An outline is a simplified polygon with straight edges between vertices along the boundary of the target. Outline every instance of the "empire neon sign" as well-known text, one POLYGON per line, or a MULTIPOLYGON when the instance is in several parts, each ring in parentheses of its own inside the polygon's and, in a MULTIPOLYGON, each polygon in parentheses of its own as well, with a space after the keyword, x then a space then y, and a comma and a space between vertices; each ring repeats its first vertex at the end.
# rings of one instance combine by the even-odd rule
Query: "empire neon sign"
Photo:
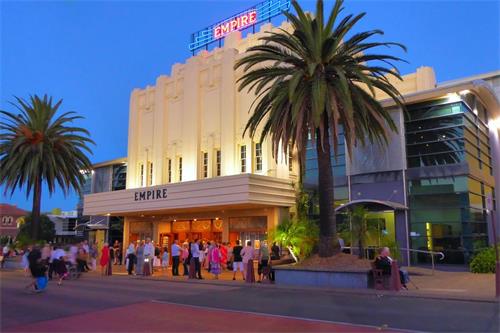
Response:
POLYGON ((213 42, 219 41, 233 31, 243 30, 264 22, 269 21, 274 17, 279 15, 289 10, 291 4, 291 0, 268 0, 258 4, 255 6, 239 13, 199 31, 192 34, 188 50, 193 51, 206 47, 213 42))
POLYGON ((241 15, 223 23, 222 23, 214 28, 214 38, 217 39, 221 38, 233 31, 240 30, 250 26, 257 22, 257 12, 254 10, 247 13, 241 15))

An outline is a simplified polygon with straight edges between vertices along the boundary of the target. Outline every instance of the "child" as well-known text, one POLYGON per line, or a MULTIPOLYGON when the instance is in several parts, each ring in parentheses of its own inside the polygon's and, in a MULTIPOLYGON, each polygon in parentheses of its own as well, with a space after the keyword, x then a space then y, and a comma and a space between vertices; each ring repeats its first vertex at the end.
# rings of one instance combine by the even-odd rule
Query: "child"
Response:
POLYGON ((168 249, 169 248, 165 247, 163 252, 161 266, 162 264, 162 271, 165 270, 168 272, 165 274, 168 274, 169 258, 169 256, 168 249))

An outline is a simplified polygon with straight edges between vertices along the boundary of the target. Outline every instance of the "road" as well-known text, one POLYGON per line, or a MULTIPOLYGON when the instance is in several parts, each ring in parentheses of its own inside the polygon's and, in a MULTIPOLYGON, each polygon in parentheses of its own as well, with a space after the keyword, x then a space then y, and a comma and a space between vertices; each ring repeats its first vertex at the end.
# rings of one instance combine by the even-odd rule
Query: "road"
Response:
MULTIPOLYGON (((67 281, 60 287, 51 282, 46 293, 33 294, 22 289, 29 282, 20 272, 4 271, 0 274, 1 284, 1 330, 48 331, 59 325, 64 325, 64 318, 75 318, 65 324, 78 322, 83 331, 92 331, 99 323, 99 314, 110 319, 100 330, 139 331, 143 329, 162 331, 200 331, 205 318, 211 318, 212 322, 207 321, 206 330, 223 331, 225 326, 230 331, 231 325, 226 323, 241 322, 236 331, 246 332, 271 330, 275 331, 348 331, 350 326, 341 323, 360 325, 350 327, 361 332, 367 324, 372 332, 380 328, 420 331, 453 332, 499 332, 499 303, 387 296, 379 297, 372 294, 359 294, 309 289, 276 288, 268 285, 256 285, 249 286, 239 283, 202 283, 187 281, 164 281, 123 276, 101 277, 94 273, 85 275, 79 280, 67 281), (151 317, 134 320, 134 313, 148 313, 151 317), (322 327, 323 323, 336 323, 335 329, 322 327), (267 322, 272 326, 261 327, 257 324, 267 322), (141 324, 140 320, 147 321, 148 327, 141 324), (162 317, 163 323, 157 321, 157 317, 162 317), (185 323, 175 327, 174 323, 185 323), (297 325, 291 325, 296 318, 297 325)), ((69 331, 67 326, 59 331, 69 331)), ((78 325, 71 329, 78 332, 78 325)))

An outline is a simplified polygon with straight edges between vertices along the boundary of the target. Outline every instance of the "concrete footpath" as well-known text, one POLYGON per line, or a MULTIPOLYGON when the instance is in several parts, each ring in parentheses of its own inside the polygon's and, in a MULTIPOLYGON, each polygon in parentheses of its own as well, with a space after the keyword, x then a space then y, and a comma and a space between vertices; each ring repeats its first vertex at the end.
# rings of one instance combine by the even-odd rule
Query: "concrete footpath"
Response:
MULTIPOLYGON (((272 284, 255 284, 255 286, 267 288, 294 289, 301 289, 330 290, 341 293, 372 294, 396 297, 417 297, 474 301, 494 302, 498 301, 495 297, 495 274, 474 274, 469 272, 459 271, 445 271, 419 267, 408 267, 411 282, 408 285, 408 290, 402 290, 398 292, 369 289, 324 288, 319 288, 300 286, 283 286, 272 284)), ((171 281, 222 285, 229 286, 239 285, 244 283, 240 273, 236 276, 237 280, 232 280, 233 275, 232 272, 223 272, 216 281, 213 275, 205 271, 203 272, 204 280, 188 280, 186 276, 172 277, 170 270, 166 271, 158 271, 152 276, 147 277, 139 276, 133 276, 138 279, 166 280, 171 281)), ((114 273, 118 275, 127 275, 122 266, 114 266, 115 270, 114 273)))

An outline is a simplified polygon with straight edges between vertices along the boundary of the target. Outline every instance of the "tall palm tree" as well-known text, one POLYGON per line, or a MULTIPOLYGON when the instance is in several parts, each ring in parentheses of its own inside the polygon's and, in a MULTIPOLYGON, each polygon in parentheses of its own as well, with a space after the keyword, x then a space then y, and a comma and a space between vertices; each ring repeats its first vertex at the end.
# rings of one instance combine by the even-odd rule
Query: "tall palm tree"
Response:
POLYGON ((15 96, 17 103, 11 103, 17 108, 18 112, 0 111, 2 118, 0 122, 0 184, 5 186, 5 192, 11 191, 11 195, 15 190, 25 188, 28 197, 33 190, 32 225, 31 235, 35 241, 38 237, 42 191, 42 185, 46 184, 51 195, 54 191, 57 185, 67 194, 70 189, 79 190, 84 181, 83 171, 90 170, 91 164, 85 153, 92 153, 88 145, 94 142, 87 137, 91 134, 83 128, 75 127, 71 124, 75 120, 83 118, 72 112, 66 112, 58 116, 55 115, 62 103, 62 99, 53 105, 52 97, 35 95, 30 97, 29 102, 15 96))
POLYGON ((394 46, 407 50, 399 43, 368 41, 370 37, 384 33, 379 29, 351 34, 353 29, 365 14, 348 15, 340 20, 339 15, 343 9, 343 1, 337 0, 328 19, 324 22, 323 1, 317 1, 315 16, 303 11, 297 2, 293 1, 296 14, 284 13, 294 29, 290 32, 282 29, 260 38, 262 44, 248 48, 247 54, 236 62, 235 69, 243 68, 243 74, 238 80, 239 90, 247 89, 256 93, 256 99, 252 106, 253 112, 245 128, 253 138, 263 122, 260 141, 269 136, 272 144, 274 157, 278 158, 279 146, 286 155, 289 142, 298 149, 301 178, 304 171, 305 152, 308 136, 315 138, 318 164, 318 187, 320 214, 320 234, 319 255, 325 257, 335 254, 336 221, 334 211, 333 177, 330 151, 332 143, 336 155, 340 125, 343 129, 347 148, 350 153, 356 142, 363 144, 368 142, 387 143, 387 129, 398 131, 389 113, 375 98, 376 91, 385 93, 400 106, 404 107, 401 95, 388 79, 389 75, 402 80, 392 62, 402 60, 397 57, 379 52, 378 48, 394 46))

